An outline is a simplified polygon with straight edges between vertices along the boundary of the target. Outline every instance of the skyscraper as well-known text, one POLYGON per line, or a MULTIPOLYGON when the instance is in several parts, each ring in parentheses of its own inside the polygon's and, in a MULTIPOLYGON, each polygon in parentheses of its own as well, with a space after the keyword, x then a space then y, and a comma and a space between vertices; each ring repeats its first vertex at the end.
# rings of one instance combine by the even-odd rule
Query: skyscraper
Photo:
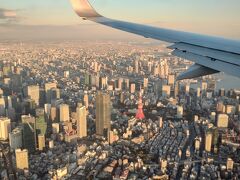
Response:
POLYGON ((28 155, 28 151, 27 149, 21 150, 22 149, 18 149, 15 151, 16 161, 16 166, 17 170, 22 170, 27 169, 29 168, 28 155))
POLYGON ((61 104, 60 107, 60 121, 62 122, 66 122, 70 121, 69 109, 69 105, 65 104, 61 104))
POLYGON ((212 132, 208 130, 205 135, 205 151, 210 152, 211 152, 212 142, 212 132))
POLYGON ((42 134, 40 135, 45 135, 47 130, 47 123, 45 119, 44 109, 40 108, 36 109, 36 133, 37 135, 42 134))
POLYGON ((24 115, 21 116, 23 128, 23 147, 29 151, 30 152, 34 152, 36 147, 36 123, 35 118, 29 115, 30 116, 24 115))
POLYGON ((17 149, 22 148, 23 143, 22 138, 22 128, 20 127, 15 128, 10 134, 9 132, 9 142, 11 149, 15 149, 13 150, 17 149))
POLYGON ((57 84, 55 83, 46 83, 45 86, 46 99, 47 103, 51 103, 51 97, 52 93, 51 89, 53 88, 57 88, 57 84))
POLYGON ((45 136, 43 135, 38 135, 38 148, 40 151, 44 150, 45 146, 45 136))
POLYGON ((87 126, 86 111, 86 107, 84 106, 80 106, 82 107, 77 107, 77 111, 76 109, 77 115, 77 131, 78 137, 82 138, 87 136, 87 126))
POLYGON ((107 94, 105 94, 100 92, 97 94, 96 101, 96 134, 99 135, 104 135, 104 130, 108 130, 109 131, 111 127, 110 123, 111 119, 111 105, 110 96, 107 94))
POLYGON ((11 131, 11 123, 10 119, 3 117, 5 118, 0 118, 0 139, 5 140, 7 140, 9 138, 9 134, 11 131))
POLYGON ((84 105, 88 110, 89 100, 88 94, 84 94, 83 103, 84 105))
POLYGON ((37 85, 30 85, 32 86, 28 86, 27 89, 27 95, 30 99, 34 100, 34 101, 38 107, 39 104, 40 94, 39 86, 37 85))

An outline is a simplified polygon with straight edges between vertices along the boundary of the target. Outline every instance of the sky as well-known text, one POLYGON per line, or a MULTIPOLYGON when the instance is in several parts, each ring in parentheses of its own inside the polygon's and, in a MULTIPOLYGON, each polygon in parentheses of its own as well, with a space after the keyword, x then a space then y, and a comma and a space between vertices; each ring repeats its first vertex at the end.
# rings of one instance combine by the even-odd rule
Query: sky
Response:
MULTIPOLYGON (((118 19, 168 28, 217 36, 221 36, 234 39, 240 39, 240 0, 90 0, 95 9, 105 16, 118 19)), ((0 0, 0 39, 10 39, 53 38, 72 38, 76 37, 80 39, 83 38, 106 39, 137 37, 122 32, 88 22, 83 22, 73 11, 69 0, 0 0)))

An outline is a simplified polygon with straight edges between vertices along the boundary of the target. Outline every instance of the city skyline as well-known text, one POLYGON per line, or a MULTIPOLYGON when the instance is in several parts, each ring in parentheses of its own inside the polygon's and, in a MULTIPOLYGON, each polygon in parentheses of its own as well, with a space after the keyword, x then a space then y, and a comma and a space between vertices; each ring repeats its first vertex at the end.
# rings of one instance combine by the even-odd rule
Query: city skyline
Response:
MULTIPOLYGON (((219 2, 215 0, 208 2, 206 0, 197 2, 192 2, 188 0, 181 1, 181 3, 175 0, 167 1, 150 1, 146 3, 142 0, 122 1, 116 1, 110 0, 106 1, 94 0, 93 5, 100 13, 109 17, 135 22, 144 23, 156 26, 160 26, 166 28, 171 28, 186 31, 217 36, 222 36, 227 38, 240 39, 240 23, 236 20, 240 15, 238 8, 240 3, 236 0, 219 2)), ((87 22, 84 22, 75 15, 71 6, 70 1, 61 0, 57 3, 53 1, 33 1, 25 0, 20 2, 15 0, 9 1, 2 0, 0 10, 0 32, 4 35, 0 38, 5 40, 12 39, 12 35, 16 39, 34 39, 34 32, 38 30, 38 34, 42 34, 37 39, 45 39, 49 38, 56 39, 70 39, 75 36, 79 39, 88 39, 92 36, 101 39, 107 38, 111 39, 128 37, 134 38, 135 36, 110 29, 87 22), (93 25, 98 32, 91 30, 93 25), (53 34, 58 30, 58 34, 53 34), (87 31, 91 33, 84 33, 87 31)))

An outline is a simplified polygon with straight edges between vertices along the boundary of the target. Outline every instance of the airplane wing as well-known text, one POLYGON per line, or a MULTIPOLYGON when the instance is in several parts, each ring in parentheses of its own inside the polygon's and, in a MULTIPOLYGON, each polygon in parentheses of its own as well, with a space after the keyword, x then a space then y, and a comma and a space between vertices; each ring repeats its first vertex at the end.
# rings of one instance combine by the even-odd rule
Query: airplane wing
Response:
POLYGON ((196 63, 186 71, 178 76, 178 80, 195 78, 196 77, 217 73, 222 71, 226 73, 240 78, 240 41, 229 40, 224 38, 214 37, 179 31, 162 28, 155 27, 133 23, 110 19, 103 16, 96 12, 94 8, 90 4, 87 0, 71 0, 72 5, 76 13, 85 20, 89 20, 94 22, 120 30, 150 38, 167 42, 172 43, 172 45, 168 47, 173 50, 172 54, 179 57, 193 61, 196 63))

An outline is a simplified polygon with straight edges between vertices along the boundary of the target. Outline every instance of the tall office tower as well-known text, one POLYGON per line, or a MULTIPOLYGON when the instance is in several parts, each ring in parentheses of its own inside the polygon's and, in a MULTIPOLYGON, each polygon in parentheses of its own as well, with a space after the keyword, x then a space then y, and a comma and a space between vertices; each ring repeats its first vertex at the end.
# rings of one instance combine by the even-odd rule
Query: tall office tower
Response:
POLYGON ((57 84, 55 83, 47 83, 45 84, 45 88, 46 102, 50 104, 51 104, 51 89, 53 88, 57 88, 57 84))
POLYGON ((14 92, 20 92, 21 91, 22 83, 22 76, 18 74, 13 74, 11 78, 11 87, 14 92))
POLYGON ((4 97, 3 96, 3 92, 4 93, 2 89, 0 87, 0 98, 4 97))
POLYGON ((45 115, 44 110, 43 108, 40 108, 36 109, 36 135, 42 134, 40 135, 46 135, 47 129, 47 123, 45 119, 45 115))
POLYGON ((152 62, 148 62, 148 72, 151 73, 152 71, 152 62))
POLYGON ((212 133, 209 129, 205 134, 205 151, 210 152, 211 152, 212 142, 212 133))
POLYGON ((137 75, 139 72, 139 61, 136 59, 134 62, 134 71, 137 75))
POLYGON ((86 108, 85 106, 79 106, 79 108, 78 106, 76 110, 77 114, 77 134, 79 138, 82 138, 87 136, 87 127, 86 108))
POLYGON ((10 65, 4 65, 3 68, 3 75, 6 76, 10 75, 11 71, 11 69, 10 65))
POLYGON ((38 149, 39 151, 43 151, 45 147, 45 135, 39 134, 38 137, 38 149))
POLYGON ((27 96, 33 100, 34 100, 34 101, 38 107, 39 104, 40 94, 39 86, 37 85, 30 85, 32 86, 28 86, 27 89, 27 96))
POLYGON ((206 91, 208 86, 207 82, 201 82, 201 89, 202 91, 206 91))
POLYGON ((201 95, 201 89, 198 87, 197 89, 196 96, 199 98, 201 95))
POLYGON ((187 84, 185 86, 185 93, 187 93, 187 95, 190 91, 190 86, 191 85, 187 84))
POLYGON ((232 115, 234 115, 236 112, 236 107, 232 105, 226 105, 226 109, 225 107, 226 111, 226 113, 232 115))
POLYGON ((175 82, 175 75, 174 74, 170 74, 169 76, 168 74, 168 85, 172 85, 173 86, 175 82))
POLYGON ((101 77, 100 80, 100 88, 102 89, 106 89, 108 84, 108 78, 106 77, 101 77))
POLYGON ((159 124, 159 128, 162 128, 163 126, 163 118, 159 116, 158 118, 159 124))
POLYGON ((68 72, 70 71, 64 71, 64 78, 69 78, 70 73, 68 72))
POLYGON ((60 99, 60 89, 56 88, 52 88, 50 91, 51 96, 51 100, 55 100, 60 99))
POLYGON ((52 123, 52 133, 55 134, 59 133, 60 131, 60 124, 58 123, 52 123))
POLYGON ((163 85, 162 88, 162 96, 165 97, 169 97, 171 92, 171 87, 168 85, 163 85))
POLYGON ((223 88, 219 90, 219 96, 225 96, 225 90, 223 88))
POLYGON ((22 149, 17 149, 15 150, 16 162, 16 166, 17 170, 22 170, 29 169, 29 162, 28 155, 28 151, 27 149, 21 150, 22 149))
POLYGON ((183 107, 181 106, 177 106, 177 118, 182 118, 183 116, 183 107))
POLYGON ((226 167, 227 165, 227 170, 231 170, 229 171, 233 170, 234 161, 230 158, 227 159, 227 163, 226 167))
POLYGON ((86 108, 87 109, 88 109, 89 103, 89 99, 88 94, 84 94, 83 103, 86 108))
POLYGON ((224 113, 225 111, 225 106, 223 102, 222 101, 218 101, 220 102, 217 102, 216 111, 219 113, 224 113))
POLYGON ((54 122, 56 122, 58 118, 57 117, 57 108, 55 107, 51 107, 50 114, 50 120, 54 122))
POLYGON ((215 153, 219 152, 218 151, 218 145, 219 135, 218 128, 214 127, 212 129, 212 145, 215 153))
POLYGON ((219 114, 217 118, 217 127, 222 128, 227 128, 228 126, 229 118, 227 114, 219 114))
POLYGON ((44 104, 44 111, 46 115, 46 116, 49 120, 50 117, 51 111, 51 104, 44 104))
POLYGON ((34 152, 36 148, 36 123, 35 118, 29 115, 23 115, 21 116, 23 131, 23 147, 29 151, 30 152, 34 152))
POLYGON ((200 149, 201 141, 199 137, 196 137, 195 140, 195 150, 199 150, 200 149))
POLYGON ((176 98, 178 96, 179 92, 179 82, 176 82, 174 88, 174 97, 176 98))
POLYGON ((94 72, 96 72, 97 74, 98 70, 98 62, 94 62, 94 72))
POLYGON ((144 78, 143 85, 144 89, 148 88, 148 78, 144 78))
POLYGON ((3 96, 1 99, 0 97, 0 116, 5 116, 5 110, 6 106, 5 101, 3 96))
POLYGON ((15 150, 23 147, 22 132, 22 127, 18 127, 16 128, 10 133, 9 134, 9 142, 11 149, 15 150))
POLYGON ((130 93, 135 93, 136 87, 137 86, 133 83, 131 83, 130 89, 130 93))
POLYGON ((11 131, 11 120, 5 117, 1 117, 3 118, 0 118, 0 139, 3 140, 7 140, 9 138, 9 134, 11 131))
POLYGON ((70 120, 69 105, 65 104, 61 104, 60 107, 60 122, 69 122, 70 120))
POLYGON ((84 82, 86 83, 83 83, 87 86, 90 86, 92 84, 91 81, 91 75, 87 73, 85 73, 85 81, 84 82))
POLYGON ((124 89, 127 90, 129 89, 129 85, 130 83, 129 79, 124 79, 124 89))
POLYGON ((144 112, 143 114, 143 109, 142 96, 140 92, 138 103, 138 110, 137 110, 135 118, 139 120, 143 120, 145 117, 144 112))
POLYGON ((123 78, 119 78, 118 81, 118 89, 121 90, 122 90, 123 86, 122 88, 123 84, 123 78))
POLYGON ((110 96, 107 94, 99 92, 97 95, 96 100, 96 134, 99 135, 108 135, 104 133, 106 131, 104 130, 110 131, 111 127, 110 120, 111 122, 111 103, 110 96))

